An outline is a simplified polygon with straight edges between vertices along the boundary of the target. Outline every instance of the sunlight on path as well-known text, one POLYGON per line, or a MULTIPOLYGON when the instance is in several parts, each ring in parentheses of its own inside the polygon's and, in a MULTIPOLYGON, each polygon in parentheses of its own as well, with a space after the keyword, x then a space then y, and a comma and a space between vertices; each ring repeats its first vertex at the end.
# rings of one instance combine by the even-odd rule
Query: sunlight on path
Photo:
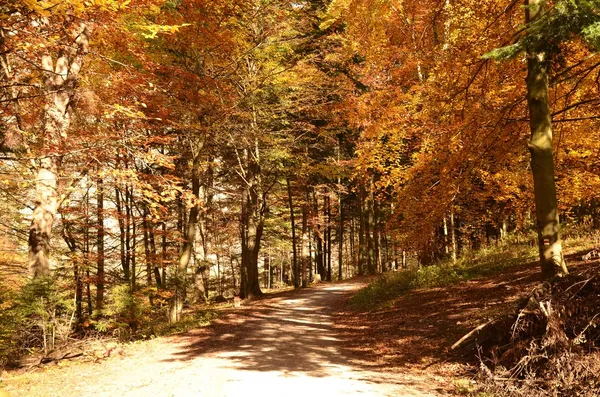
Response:
POLYGON ((335 315, 331 307, 341 306, 356 288, 356 284, 345 283, 321 286, 291 294, 289 298, 277 297, 264 300, 225 316, 209 328, 210 335, 194 333, 151 341, 134 355, 97 364, 87 363, 75 364, 66 369, 50 369, 51 374, 30 374, 8 383, 9 388, 18 391, 14 395, 43 396, 92 396, 97 397, 120 396, 205 396, 209 397, 270 396, 334 397, 339 396, 439 396, 435 385, 429 384, 427 379, 407 373, 377 372, 346 352, 344 342, 338 330, 334 327, 335 315))

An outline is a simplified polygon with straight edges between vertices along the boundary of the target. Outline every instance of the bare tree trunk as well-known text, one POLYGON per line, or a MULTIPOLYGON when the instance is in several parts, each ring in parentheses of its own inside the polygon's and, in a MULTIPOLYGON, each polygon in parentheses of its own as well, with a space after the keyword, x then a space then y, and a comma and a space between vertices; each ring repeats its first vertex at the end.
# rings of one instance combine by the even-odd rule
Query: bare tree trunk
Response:
POLYGON ((331 266, 332 252, 332 245, 331 234, 332 230, 331 223, 331 198, 328 194, 326 197, 326 204, 327 226, 326 232, 327 248, 327 281, 332 281, 332 271, 331 266))
MULTIPOLYGON (((554 176, 554 168, 552 126, 549 98, 548 79, 548 70, 550 63, 549 54, 540 50, 538 51, 528 51, 527 100, 529 109, 531 134, 529 146, 531 154, 531 165, 534 183, 534 192, 536 208, 539 252, 542 275, 546 278, 567 275, 568 271, 564 260, 559 232, 560 228, 554 176)), ((543 15, 546 9, 546 0, 526 0, 526 24, 532 24, 543 15)))
POLYGON ((162 287, 166 287, 167 277, 166 279, 167 256, 167 233, 166 222, 163 221, 161 226, 162 230, 161 239, 161 262, 162 276, 160 279, 162 287))
POLYGON ((454 212, 453 209, 450 213, 450 230, 451 248, 451 252, 453 263, 456 263, 457 259, 457 247, 456 240, 455 223, 455 219, 454 212))
POLYGON ((290 179, 289 177, 286 177, 286 181, 288 197, 288 204, 290 212, 291 231, 292 239, 292 251, 293 259, 292 257, 293 282, 295 288, 299 288, 300 285, 298 267, 297 254, 295 216, 294 211, 292 191, 290 179))
POLYGON ((358 200, 359 216, 358 244, 358 275, 362 275, 365 274, 367 262, 367 250, 366 241, 367 237, 366 222, 367 217, 365 213, 365 200, 364 187, 361 185, 359 188, 359 196, 358 200))
POLYGON ((261 296, 262 292, 260 288, 258 266, 258 260, 264 225, 264 217, 266 209, 266 194, 263 190, 261 176, 260 158, 259 153, 258 142, 255 141, 255 146, 252 151, 247 149, 245 152, 245 158, 246 168, 244 171, 246 175, 242 197, 241 226, 242 236, 242 278, 240 296, 242 299, 261 296))
POLYGON ((117 212, 117 218, 119 227, 120 257, 121 264, 124 274, 125 281, 128 285, 130 282, 130 270, 127 243, 128 237, 128 233, 126 229, 127 228, 123 212, 123 202, 120 190, 117 186, 115 189, 115 204, 117 212))
POLYGON ((199 199, 200 191, 200 174, 199 170, 200 164, 200 158, 199 154, 195 154, 193 159, 192 170, 192 192, 196 201, 190 209, 187 225, 184 242, 182 246, 177 265, 175 277, 173 281, 175 288, 174 295, 170 303, 169 318, 171 322, 176 322, 180 320, 186 296, 186 282, 188 266, 193 254, 194 239, 195 239, 198 215, 201 209, 201 204, 199 199))
POLYGON ((44 85, 47 101, 44 114, 43 134, 41 134, 43 152, 36 173, 36 191, 32 219, 29 233, 28 246, 29 255, 28 260, 29 273, 32 278, 47 276, 50 272, 49 254, 52 229, 59 205, 59 178, 61 159, 60 152, 66 141, 71 121, 70 117, 69 108, 77 83, 84 56, 87 52, 90 35, 87 25, 82 23, 74 33, 74 43, 55 62, 49 54, 42 57, 42 68, 45 78, 44 85))
POLYGON ((353 265, 355 269, 358 267, 358 263, 357 258, 355 247, 355 217, 351 215, 350 224, 350 228, 349 245, 351 260, 353 265))
POLYGON ((129 247, 129 253, 131 268, 131 292, 135 291, 136 287, 137 278, 136 259, 136 247, 137 243, 136 228, 136 223, 133 209, 134 205, 133 200, 133 187, 126 187, 126 199, 127 205, 128 221, 131 225, 130 230, 131 230, 130 234, 131 240, 129 247))
POLYGON ((341 192, 338 195, 339 214, 338 249, 338 280, 343 280, 343 250, 344 228, 344 219, 343 204, 341 192))
POLYGON ((309 282, 309 278, 308 274, 310 271, 311 266, 310 261, 309 233, 308 222, 308 200, 302 207, 302 235, 301 248, 301 284, 303 288, 308 287, 309 282))
POLYGON ((97 210, 96 214, 97 220, 97 272, 96 274, 97 278, 96 285, 96 308, 99 313, 103 310, 104 300, 104 280, 105 276, 104 261, 105 257, 104 246, 104 236, 105 232, 104 227, 104 186, 102 177, 98 177, 97 182, 96 192, 97 210))
POLYGON ((373 190, 373 176, 371 176, 367 201, 367 214, 365 222, 365 233, 367 241, 367 250, 366 254, 367 264, 367 270, 368 274, 375 274, 377 270, 377 266, 375 253, 374 234, 375 236, 374 223, 374 213, 373 190))

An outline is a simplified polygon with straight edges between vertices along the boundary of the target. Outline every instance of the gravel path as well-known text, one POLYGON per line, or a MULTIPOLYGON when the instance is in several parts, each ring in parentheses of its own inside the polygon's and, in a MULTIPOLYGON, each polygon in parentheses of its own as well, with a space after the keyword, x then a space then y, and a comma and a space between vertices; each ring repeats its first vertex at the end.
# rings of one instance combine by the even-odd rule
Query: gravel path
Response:
POLYGON ((367 396, 433 396, 446 395, 441 390, 439 380, 421 373, 410 371, 387 370, 377 363, 365 361, 358 353, 347 348, 347 337, 353 332, 361 332, 360 325, 350 333, 335 322, 350 295, 364 284, 356 282, 323 284, 313 288, 274 295, 240 308, 228 311, 210 326, 179 335, 133 344, 125 349, 126 355, 95 363, 89 362, 69 363, 64 366, 47 367, 39 372, 23 374, 9 374, 2 386, 14 396, 92 396, 96 397, 121 396, 300 396, 304 397, 367 396))

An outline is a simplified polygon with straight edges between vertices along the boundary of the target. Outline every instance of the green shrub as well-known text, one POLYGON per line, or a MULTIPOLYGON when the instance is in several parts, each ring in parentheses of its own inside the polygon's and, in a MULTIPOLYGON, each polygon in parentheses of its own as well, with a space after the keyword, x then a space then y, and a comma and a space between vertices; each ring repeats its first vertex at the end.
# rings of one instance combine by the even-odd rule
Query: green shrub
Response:
POLYGON ((141 324, 146 321, 150 307, 147 295, 142 291, 136 291, 132 293, 130 286, 127 284, 121 284, 113 287, 108 294, 108 302, 102 314, 94 323, 95 329, 103 333, 106 333, 111 331, 124 340, 131 339, 135 335, 141 324))
POLYGON ((74 318, 73 300, 68 293, 69 289, 60 284, 56 279, 48 277, 31 280, 21 287, 18 293, 0 285, 0 366, 14 363, 23 352, 30 351, 42 350, 46 353, 56 348, 67 341, 70 334, 74 318))

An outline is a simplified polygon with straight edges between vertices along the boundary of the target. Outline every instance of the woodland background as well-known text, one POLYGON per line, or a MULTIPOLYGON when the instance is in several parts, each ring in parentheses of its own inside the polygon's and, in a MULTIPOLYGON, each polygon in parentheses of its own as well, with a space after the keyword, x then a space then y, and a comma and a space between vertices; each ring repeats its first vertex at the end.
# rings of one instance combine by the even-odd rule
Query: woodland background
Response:
POLYGON ((489 246, 515 247, 540 245, 529 148, 532 127, 528 107, 527 68, 542 53, 552 127, 549 149, 565 240, 583 233, 591 240, 600 226, 599 97, 600 64, 596 51, 600 42, 600 4, 596 1, 534 1, 526 7, 519 1, 316 0, 312 1, 239 0, 4 0, 0 5, 0 277, 0 362, 6 363, 15 351, 49 349, 75 335, 115 334, 125 339, 148 336, 181 319, 187 304, 258 296, 269 288, 306 287, 316 279, 329 281, 408 268, 425 268, 444 261, 450 267, 468 254, 489 246), (526 21, 524 14, 534 6, 544 10, 537 20, 526 21))

